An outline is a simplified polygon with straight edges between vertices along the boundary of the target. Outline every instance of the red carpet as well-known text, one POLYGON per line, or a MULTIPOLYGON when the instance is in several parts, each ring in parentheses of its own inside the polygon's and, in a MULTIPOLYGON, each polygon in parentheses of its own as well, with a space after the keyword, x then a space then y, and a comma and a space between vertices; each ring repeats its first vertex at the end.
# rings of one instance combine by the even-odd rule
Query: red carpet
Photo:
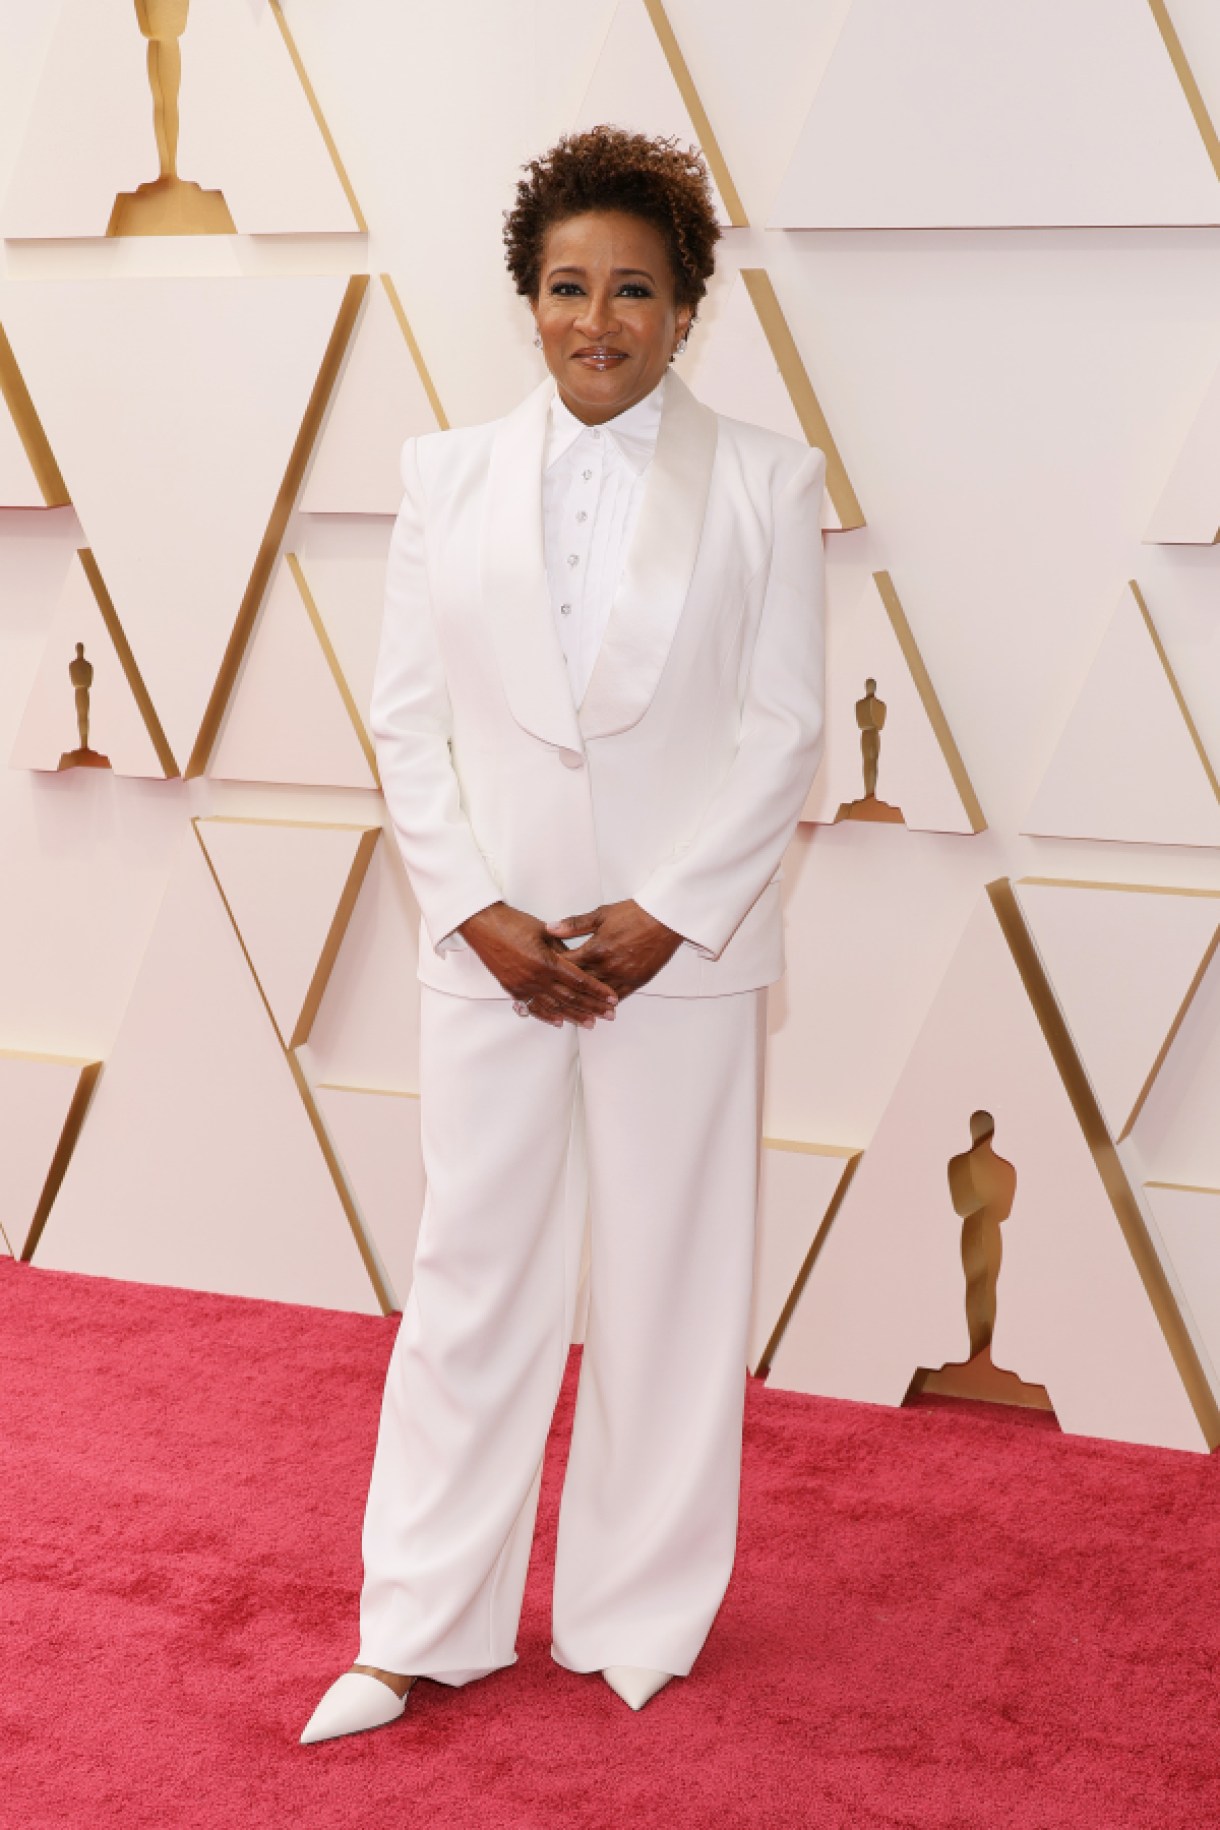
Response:
POLYGON ((516 1666, 459 1692, 421 1682, 401 1723, 367 1736, 306 1749, 295 1740, 323 1687, 354 1657, 360 1523, 383 1375, 397 1323, 43 1271, 0 1261, 0 1390, 4 1444, 0 1822, 6 1830, 369 1830, 410 1825, 426 1830, 737 1830, 889 1830, 1209 1830, 1220 1822, 1219 1624, 1220 1466, 1216 1460, 1063 1438, 1047 1418, 934 1401, 904 1412, 750 1391, 739 1560, 726 1603, 695 1671, 634 1717, 599 1680, 564 1673, 548 1658, 548 1559, 571 1384, 561 1403, 516 1666))

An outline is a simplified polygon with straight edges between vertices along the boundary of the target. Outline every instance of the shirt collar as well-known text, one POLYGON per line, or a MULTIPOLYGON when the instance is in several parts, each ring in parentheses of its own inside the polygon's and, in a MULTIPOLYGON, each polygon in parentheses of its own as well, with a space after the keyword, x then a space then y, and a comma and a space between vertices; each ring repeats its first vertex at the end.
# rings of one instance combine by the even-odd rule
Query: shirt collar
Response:
MULTIPOLYGON (((662 409, 665 375, 651 392, 615 417, 602 423, 600 429, 611 445, 637 476, 644 470, 655 450, 662 409)), ((565 405, 556 387, 550 403, 544 463, 546 470, 580 439, 588 439, 593 429, 575 416, 565 405)))

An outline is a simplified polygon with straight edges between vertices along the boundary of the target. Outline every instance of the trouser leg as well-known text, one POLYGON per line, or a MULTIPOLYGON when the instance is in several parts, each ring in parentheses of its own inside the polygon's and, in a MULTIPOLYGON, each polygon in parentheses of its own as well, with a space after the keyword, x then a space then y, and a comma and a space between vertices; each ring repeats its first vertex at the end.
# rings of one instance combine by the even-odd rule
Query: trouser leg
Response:
POLYGON ((620 1663, 686 1675, 703 1644, 725 1592, 735 1553, 765 1038, 765 991, 721 997, 686 1000, 636 994, 620 1006, 615 1023, 579 1035, 591 1203, 590 1306, 568 1468, 561 1504, 554 1590, 554 1657, 581 1672, 620 1663))
POLYGON ((413 1279, 387 1372, 362 1537, 365 1575, 360 1600, 360 1662, 456 1684, 515 1661, 515 1640, 537 1503, 544 1446, 568 1352, 585 1209, 585 1187, 580 1139, 576 1031, 519 1019, 505 1000, 462 999, 423 987, 421 1002, 421 1135, 428 1190, 415 1258, 413 1279))

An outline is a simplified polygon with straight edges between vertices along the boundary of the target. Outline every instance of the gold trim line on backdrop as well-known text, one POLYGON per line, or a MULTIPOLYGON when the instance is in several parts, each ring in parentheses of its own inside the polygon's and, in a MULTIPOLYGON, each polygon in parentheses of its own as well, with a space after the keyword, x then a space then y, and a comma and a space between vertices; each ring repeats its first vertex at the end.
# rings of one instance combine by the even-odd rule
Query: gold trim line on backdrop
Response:
POLYGON ((0 324, 0 390, 45 503, 48 508, 70 506, 70 499, 66 485, 2 324, 0 324))
POLYGON ((360 233, 368 234, 368 226, 341 158, 335 141, 318 102, 317 97, 284 14, 280 0, 268 0, 270 10, 278 26, 289 55, 335 169, 360 233))
MULTIPOLYGON (((382 826, 338 821, 278 819, 269 817, 212 814, 196 817, 196 821, 211 826, 223 825, 319 831, 341 831, 360 834, 338 903, 290 1036, 285 1040, 251 953, 243 940, 243 950, 283 1044, 293 1049, 307 1042, 381 834, 382 826)), ((235 928, 238 920, 225 898, 235 928)))
POLYGON ((1220 947, 1220 892, 1207 889, 1051 878, 1029 875, 1018 879, 1018 884, 1047 887, 1202 898, 1209 898, 1217 902, 1217 927, 1171 1021, 1161 1045, 1128 1113, 1116 1136, 1116 1141, 1121 1142, 1129 1136, 1143 1109, 1212 961, 1220 947))
POLYGON ((1211 118, 1168 11, 1165 0, 1148 0, 1149 6, 1195 123, 1218 179, 1220 179, 1220 137, 1211 118))
POLYGON ((349 1082, 322 1081, 317 1083, 316 1090, 367 1095, 380 1098, 395 1098, 418 1101, 420 1097, 419 1092, 384 1086, 371 1086, 349 1082))
POLYGON ((642 0, 694 128, 697 139, 725 206, 731 227, 748 227, 748 218, 695 85, 671 24, 660 0, 642 0))
POLYGON ((889 572, 882 570, 872 574, 913 680, 974 833, 985 830, 987 823, 964 762, 953 736, 889 572))
POLYGON ((1118 1141, 1122 1141, 1130 1135, 1141 1114, 1215 955, 1220 947, 1220 924, 1207 948, 1174 1016, 1160 1048, 1118 1133, 1118 1141))
POLYGON ((1149 636, 1173 693, 1199 759, 1216 798, 1220 802, 1220 781, 1204 747, 1200 734, 1192 716, 1169 658, 1139 585, 1135 579, 1129 579, 1129 585, 1145 624, 1149 636))
POLYGON ((93 553, 90 548, 79 548, 78 556, 126 678, 166 779, 179 777, 181 773, 150 696, 93 553))
POLYGON ((294 580, 320 646, 369 767, 373 782, 380 792, 381 784, 373 742, 361 716, 329 637, 312 591, 306 579, 298 555, 290 552, 285 555, 286 564, 294 580))
MULTIPOLYGON (((391 1296, 336 1153, 328 1135, 312 1091, 294 1050, 295 1045, 285 1043, 199 826, 206 820, 248 824, 319 826, 339 826, 342 822, 287 822, 270 820, 238 819, 234 816, 191 816, 191 826, 265 1010, 278 1046, 280 1047, 309 1120, 383 1315, 395 1312, 391 1296)), ((328 977, 355 905, 355 895, 348 899, 345 892, 340 904, 342 924, 338 912, 323 950, 328 977)), ((362 856, 361 881, 382 828, 354 829, 364 831, 357 856, 362 856), (365 856, 364 836, 371 840, 365 856)), ((357 875, 354 864, 351 876, 357 875)))
POLYGON ((1140 1206, 1105 1122, 1009 879, 1000 877, 986 885, 987 893, 1094 1162, 1209 1450, 1220 1444, 1220 1409, 1145 1223, 1140 1206))
POLYGON ((204 773, 217 738, 224 713, 304 477, 306 467, 369 281, 369 274, 357 274, 350 277, 254 565, 184 774, 188 780, 204 773))
POLYGON ((844 532, 866 525, 864 513, 857 497, 789 325, 784 314, 770 274, 764 269, 743 268, 739 270, 807 441, 826 454, 826 487, 844 532))
MULTIPOLYGON (((29 1263, 36 1249, 59 1190, 78 1139, 103 1066, 100 1060, 80 1061, 80 1073, 48 1171, 20 1255, 20 1262, 29 1263)), ((30 1053, 20 1058, 35 1060, 59 1060, 63 1058, 30 1053)), ((17 1051, 0 1051, 10 1056, 17 1051)))
POLYGON ((381 273, 380 279, 407 345, 421 382, 440 429, 449 429, 449 423, 440 399, 429 372, 421 349, 413 332, 394 282, 388 273, 381 273))
POLYGON ((826 1146, 764 1137, 763 1147, 842 1157, 845 1161, 844 1169, 816 1230, 812 1241, 757 1364, 757 1376, 765 1378, 788 1325, 811 1275, 863 1155, 863 1150, 848 1147, 826 1146))

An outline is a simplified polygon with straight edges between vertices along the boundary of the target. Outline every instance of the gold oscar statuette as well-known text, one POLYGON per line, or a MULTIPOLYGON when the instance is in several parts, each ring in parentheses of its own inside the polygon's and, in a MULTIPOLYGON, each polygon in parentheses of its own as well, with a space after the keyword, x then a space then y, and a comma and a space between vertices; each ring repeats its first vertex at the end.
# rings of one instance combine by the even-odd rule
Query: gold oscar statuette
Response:
POLYGON ((159 177, 116 197, 107 231, 108 236, 236 233, 236 227, 222 193, 180 178, 177 172, 181 70, 180 40, 186 28, 190 0, 134 0, 139 29, 148 41, 147 66, 153 101, 154 128, 160 167, 159 177))
POLYGON ((61 754, 57 769, 61 771, 73 767, 110 768, 109 758, 91 749, 88 743, 90 691, 94 672, 93 665, 85 658, 84 644, 78 641, 75 645, 75 655, 68 668, 70 679, 74 689, 76 716, 79 739, 79 748, 61 754))
POLYGON ((865 694, 855 705, 856 722, 861 734, 864 796, 853 801, 841 803, 833 824, 847 819, 882 823, 904 823, 901 809, 877 798, 877 789, 881 744, 881 734, 887 715, 887 706, 877 695, 876 679, 870 678, 865 681, 865 694))
POLYGON ((1017 1185, 1016 1168, 993 1149, 994 1120, 990 1112, 975 1111, 970 1118, 971 1148, 949 1160, 948 1173, 950 1195, 955 1212, 962 1220, 961 1252, 966 1284, 966 1308, 970 1353, 968 1360, 917 1371, 907 1396, 922 1392, 1049 1410, 1053 1408, 1045 1387, 1024 1382, 1016 1373, 995 1366, 990 1348, 997 1314, 998 1284, 1002 1253, 1001 1226, 1011 1213, 1017 1185))

